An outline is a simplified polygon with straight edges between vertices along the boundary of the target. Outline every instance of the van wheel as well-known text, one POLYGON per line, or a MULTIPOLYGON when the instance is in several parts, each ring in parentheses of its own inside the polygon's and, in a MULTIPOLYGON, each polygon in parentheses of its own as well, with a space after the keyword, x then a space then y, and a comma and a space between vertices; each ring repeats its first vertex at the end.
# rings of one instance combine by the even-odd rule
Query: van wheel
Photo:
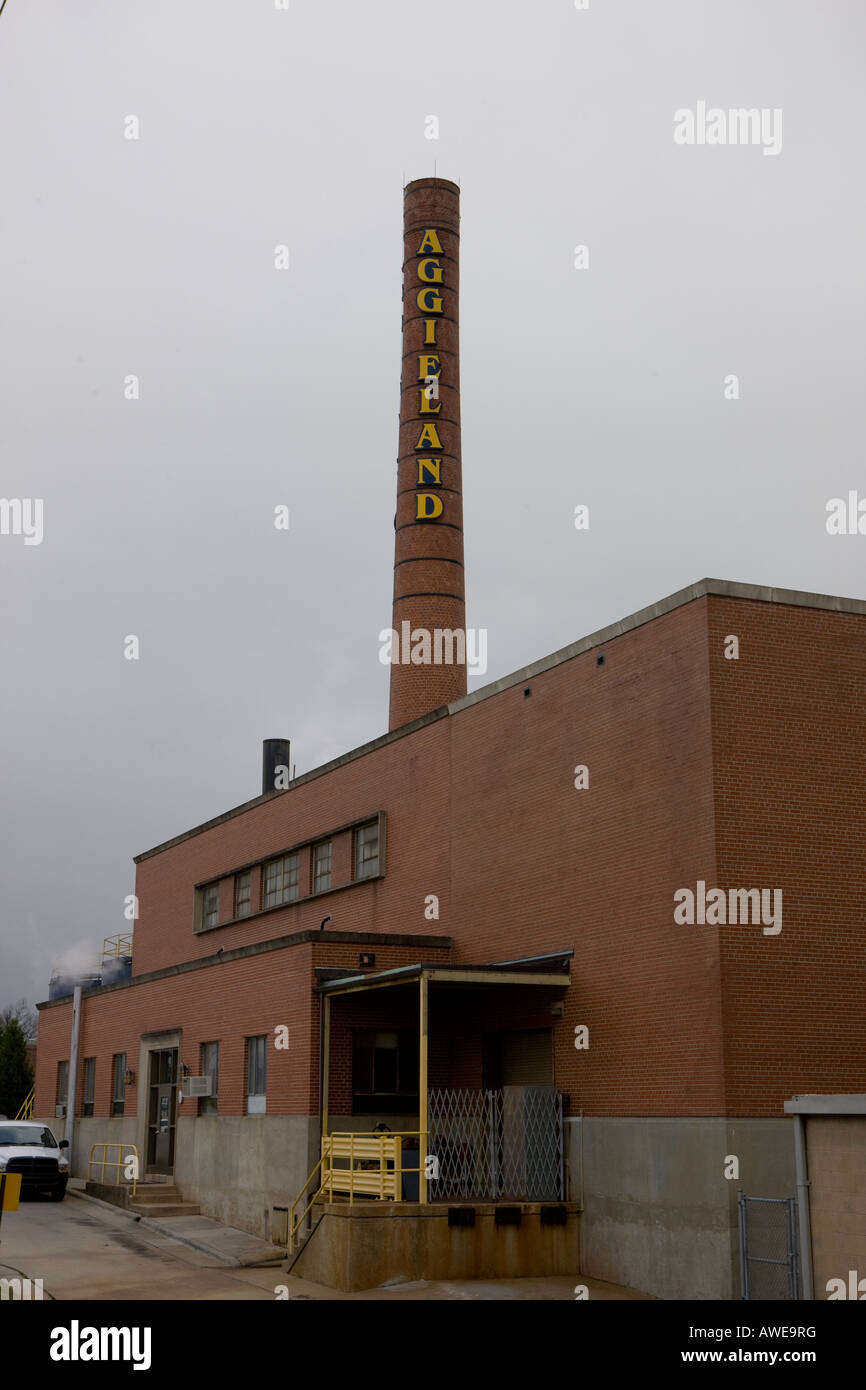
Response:
POLYGON ((54 1201, 61 1201, 65 1196, 65 1186, 58 1189, 53 1189, 50 1194, 51 1200, 54 1201))

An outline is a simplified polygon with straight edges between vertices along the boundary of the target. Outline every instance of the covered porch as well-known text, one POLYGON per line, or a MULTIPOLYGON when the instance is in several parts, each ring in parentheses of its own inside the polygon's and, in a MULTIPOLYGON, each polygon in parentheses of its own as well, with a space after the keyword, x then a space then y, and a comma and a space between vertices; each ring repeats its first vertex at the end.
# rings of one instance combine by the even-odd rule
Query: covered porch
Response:
POLYGON ((292 1214, 292 1233, 300 1228, 301 1209, 320 1198, 330 1203, 383 1201, 426 1204, 441 1202, 562 1202, 566 1197, 563 1144, 563 1098, 553 1084, 553 1031, 569 981, 570 951, 479 965, 416 964, 362 974, 319 968, 316 989, 321 999, 320 1080, 321 1158, 292 1214))

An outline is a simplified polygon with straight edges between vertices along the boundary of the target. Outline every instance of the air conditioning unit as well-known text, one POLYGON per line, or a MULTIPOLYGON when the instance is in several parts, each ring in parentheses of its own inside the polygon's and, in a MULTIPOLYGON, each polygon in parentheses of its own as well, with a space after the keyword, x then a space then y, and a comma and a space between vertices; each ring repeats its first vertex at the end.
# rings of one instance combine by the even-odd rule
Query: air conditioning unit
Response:
POLYGON ((56 1104, 55 1111, 55 1118, 65 1118, 67 1111, 66 1103, 56 1104))
POLYGON ((182 1088, 182 1094, 187 1098, 204 1098, 212 1096, 212 1078, 208 1075, 201 1076, 189 1076, 183 1079, 182 1088))

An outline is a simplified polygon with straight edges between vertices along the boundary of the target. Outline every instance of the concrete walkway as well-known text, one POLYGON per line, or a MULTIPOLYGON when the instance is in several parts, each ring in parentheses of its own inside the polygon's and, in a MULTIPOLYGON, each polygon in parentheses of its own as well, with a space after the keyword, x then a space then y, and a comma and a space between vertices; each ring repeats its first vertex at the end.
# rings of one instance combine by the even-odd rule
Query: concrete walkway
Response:
POLYGON ((287 1274, 284 1253, 263 1241, 204 1217, 141 1218, 81 1192, 72 1184, 63 1203, 23 1200, 18 1211, 4 1216, 0 1252, 0 1278, 42 1280, 44 1299, 136 1300, 373 1301, 575 1301, 575 1285, 586 1285, 590 1302, 643 1299, 646 1295, 579 1275, 542 1278, 465 1281, 391 1281, 386 1286, 348 1294, 287 1274))
POLYGON ((285 1258, 285 1252, 271 1243, 206 1217, 197 1216, 145 1217, 91 1196, 84 1191, 84 1180, 72 1178, 67 1189, 67 1198, 72 1197, 120 1215, 141 1228, 153 1231, 187 1245, 211 1257, 214 1262, 230 1267, 267 1266, 279 1265, 285 1258))

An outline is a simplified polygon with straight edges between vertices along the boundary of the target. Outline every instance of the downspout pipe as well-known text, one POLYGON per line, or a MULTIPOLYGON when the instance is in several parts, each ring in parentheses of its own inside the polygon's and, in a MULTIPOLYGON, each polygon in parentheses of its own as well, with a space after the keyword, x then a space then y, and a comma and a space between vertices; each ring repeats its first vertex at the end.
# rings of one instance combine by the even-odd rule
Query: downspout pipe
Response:
POLYGON ((814 1300, 814 1291, 811 1234, 811 1223, 809 1194, 810 1182, 808 1177, 805 1122, 807 1117, 798 1113, 793 1115, 794 1123, 795 1157, 802 1284, 802 1296, 804 1300, 814 1300))
POLYGON ((74 987, 73 1000, 72 1027, 71 1033, 65 1126, 64 1136, 69 1142, 69 1171, 71 1176, 73 1172, 73 1152, 75 1133, 75 1109, 77 1089, 79 1042, 82 1005, 82 986, 78 984, 74 987))

